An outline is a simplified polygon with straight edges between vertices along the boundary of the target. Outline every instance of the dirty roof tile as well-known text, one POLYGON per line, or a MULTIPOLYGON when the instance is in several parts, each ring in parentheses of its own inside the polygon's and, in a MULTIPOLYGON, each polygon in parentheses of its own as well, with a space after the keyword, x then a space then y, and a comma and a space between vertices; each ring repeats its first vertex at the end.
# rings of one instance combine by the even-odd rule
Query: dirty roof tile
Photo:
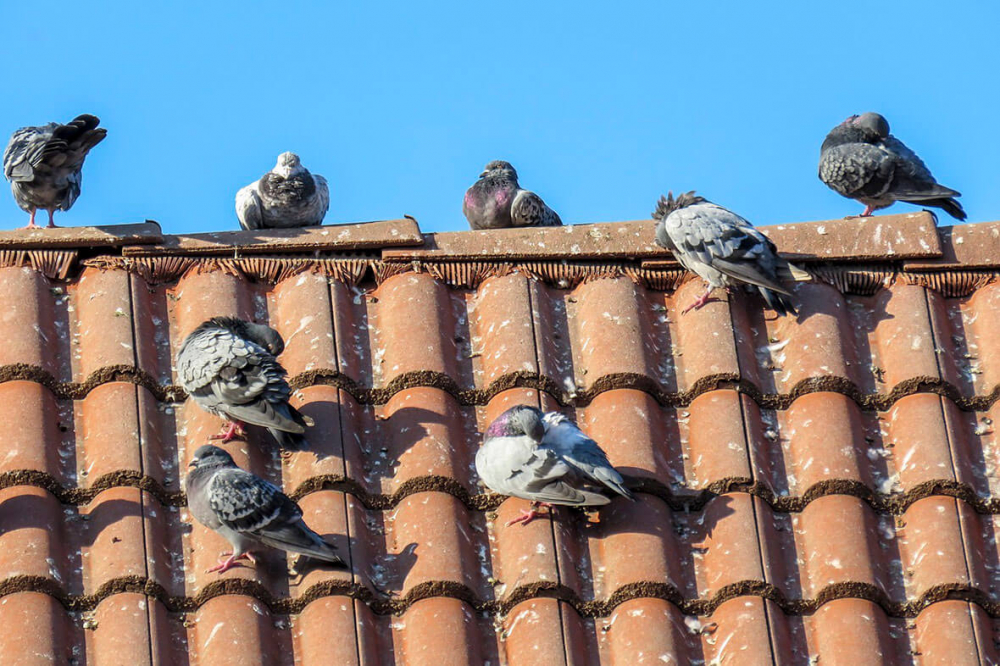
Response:
POLYGON ((24 663, 74 663, 315 664, 753 663, 989 663, 996 660, 998 547, 994 419, 1000 418, 1000 353, 990 225, 936 229, 929 213, 768 227, 782 252, 796 253, 821 279, 795 288, 799 317, 775 318, 754 294, 717 292, 704 308, 680 315, 704 287, 680 274, 668 253, 653 246, 650 221, 544 230, 421 235, 412 220, 261 235, 246 232, 151 240, 81 242, 92 232, 64 233, 41 250, 21 238, 0 260, 0 414, 5 430, 0 457, 0 623, 0 652, 24 663), (294 404, 314 420, 306 450, 282 453, 259 428, 226 445, 239 464, 280 485, 300 501, 307 523, 334 542, 350 569, 316 567, 274 551, 222 575, 205 573, 228 543, 191 520, 181 488, 189 458, 222 423, 184 398, 171 366, 180 342, 202 321, 223 314, 267 322, 282 333, 294 404), (489 422, 516 403, 563 410, 603 447, 636 495, 586 513, 564 507, 527 525, 507 526, 529 503, 488 493, 475 474, 474 455, 489 422))

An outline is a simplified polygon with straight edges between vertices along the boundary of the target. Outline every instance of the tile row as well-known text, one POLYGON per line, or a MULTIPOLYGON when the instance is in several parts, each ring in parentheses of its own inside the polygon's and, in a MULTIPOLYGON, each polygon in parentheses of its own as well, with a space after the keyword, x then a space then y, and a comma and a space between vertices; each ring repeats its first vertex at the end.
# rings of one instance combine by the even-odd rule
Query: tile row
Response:
MULTIPOLYGON (((683 408, 665 407, 644 391, 614 388, 598 395, 587 407, 566 411, 609 453, 611 461, 634 483, 647 483, 680 502, 698 498, 704 490, 718 492, 732 483, 755 483, 778 499, 803 498, 830 483, 854 484, 882 497, 929 490, 928 483, 945 482, 967 489, 965 500, 984 507, 998 495, 995 421, 1000 418, 1000 404, 985 412, 962 411, 948 398, 926 392, 901 398, 885 413, 866 412, 842 393, 816 392, 797 398, 787 410, 763 410, 749 397, 731 389, 708 391, 683 408)), ((337 387, 318 385, 297 391, 292 402, 317 424, 307 432, 310 451, 288 454, 291 462, 277 478, 290 493, 315 477, 351 480, 366 496, 394 495, 418 478, 443 477, 454 480, 472 496, 484 491, 475 481, 474 457, 488 424, 504 410, 522 401, 538 402, 538 391, 514 388, 500 393, 484 407, 463 406, 445 390, 429 387, 403 389, 382 406, 363 405, 337 387)), ((0 474, 29 470, 46 473, 66 488, 92 488, 121 471, 147 476, 170 492, 180 491, 182 449, 194 449, 219 430, 221 422, 189 401, 177 405, 158 402, 145 387, 123 382, 104 383, 79 401, 58 400, 42 385, 29 381, 0 382, 0 422, 5 423, 5 450, 0 459, 0 474)), ((267 434, 251 428, 248 449, 268 458, 276 445, 267 434)), ((548 409, 561 409, 550 395, 542 393, 548 409)))
POLYGON ((95 370, 109 366, 137 366, 162 383, 172 383, 171 358, 184 336, 208 316, 227 314, 266 320, 284 335, 288 347, 282 359, 292 376, 312 370, 335 370, 363 387, 384 387, 413 372, 436 373, 452 378, 461 388, 486 388, 501 377, 520 372, 548 377, 569 396, 593 390, 608 376, 644 376, 668 394, 687 392, 709 377, 741 377, 767 394, 788 394, 805 379, 837 377, 866 394, 884 393, 919 382, 946 382, 963 397, 987 396, 1000 382, 1000 369, 985 360, 1000 357, 1000 285, 988 285, 968 299, 946 299, 922 286, 897 284, 871 297, 846 297, 825 284, 799 285, 800 318, 772 319, 754 298, 720 299, 682 317, 678 313, 702 287, 692 280, 671 294, 647 290, 624 278, 595 279, 572 290, 560 290, 516 274, 489 279, 476 291, 451 289, 425 273, 400 273, 372 289, 360 289, 310 272, 291 277, 270 288, 220 272, 190 273, 173 287, 152 287, 125 271, 87 268, 76 283, 58 284, 25 267, 0 269, 0 307, 10 314, 0 324, 0 332, 8 342, 0 352, 0 366, 19 363, 39 366, 60 381, 83 381, 95 370))
POLYGON ((502 526, 527 505, 510 498, 493 515, 470 511, 450 495, 434 492, 411 494, 392 512, 367 512, 351 496, 329 490, 308 494, 301 503, 307 523, 331 540, 350 561, 350 572, 299 564, 269 550, 256 567, 240 566, 221 576, 203 573, 217 562, 227 543, 220 536, 191 521, 185 510, 165 509, 137 488, 115 488, 102 492, 94 502, 79 511, 61 505, 43 489, 22 486, 0 490, 0 581, 25 577, 45 579, 72 596, 93 595, 120 578, 150 579, 170 597, 194 599, 220 580, 243 579, 258 584, 276 598, 301 598, 317 585, 364 588, 377 600, 401 599, 428 586, 445 584, 466 590, 482 603, 495 599, 504 605, 537 587, 559 587, 584 602, 604 604, 622 590, 652 584, 665 585, 686 601, 716 602, 747 583, 764 584, 792 604, 858 588, 900 614, 944 586, 976 590, 994 603, 1000 603, 1000 549, 996 537, 1000 517, 979 515, 952 497, 931 497, 915 502, 902 517, 878 516, 859 499, 843 495, 818 498, 799 514, 777 514, 758 498, 740 492, 714 498, 700 515, 673 512, 658 498, 640 494, 635 503, 616 501, 592 517, 559 509, 556 520, 537 520, 526 526, 502 526))
POLYGON ((937 602, 911 620, 888 617, 878 605, 859 599, 834 600, 808 616, 786 616, 773 602, 755 597, 738 597, 723 604, 709 617, 682 616, 672 604, 656 599, 640 599, 623 603, 608 618, 581 618, 570 606, 554 599, 535 599, 521 603, 502 621, 493 622, 456 599, 436 598, 418 602, 400 616, 373 616, 364 605, 345 597, 329 597, 311 604, 302 614, 291 617, 272 614, 251 597, 230 596, 213 599, 196 612, 182 615, 167 612, 159 602, 131 593, 113 596, 85 615, 68 613, 44 593, 20 592, 0 598, 0 620, 6 629, 0 636, 0 654, 18 654, 18 665, 110 663, 233 666, 264 664, 279 666, 326 664, 369 666, 390 663, 412 666, 506 664, 510 666, 545 664, 746 664, 750 663, 897 664, 997 664, 997 622, 975 605, 956 600, 937 602))

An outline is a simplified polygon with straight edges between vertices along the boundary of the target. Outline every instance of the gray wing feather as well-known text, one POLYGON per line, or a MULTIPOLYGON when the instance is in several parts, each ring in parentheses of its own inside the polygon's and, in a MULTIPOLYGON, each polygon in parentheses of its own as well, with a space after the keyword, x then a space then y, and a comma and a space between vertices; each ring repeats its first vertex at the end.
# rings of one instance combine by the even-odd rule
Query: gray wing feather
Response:
POLYGON ((690 206, 672 212, 662 221, 663 232, 669 239, 677 257, 686 267, 700 274, 697 264, 707 266, 738 280, 784 293, 789 291, 776 280, 778 266, 787 263, 778 256, 772 242, 744 218, 716 204, 703 203, 690 206))
POLYGON ((221 469, 213 475, 208 486, 208 501, 214 513, 222 525, 236 532, 249 536, 270 546, 289 551, 305 554, 332 562, 341 562, 333 548, 303 522, 301 508, 275 486, 251 473, 238 468, 221 469))
POLYGON ((264 228, 263 219, 263 215, 260 198, 257 189, 257 181, 240 189, 237 193, 235 201, 235 206, 238 219, 241 227, 246 230, 254 230, 264 228))
POLYGON ((257 343, 242 338, 223 328, 209 328, 193 334, 186 339, 177 356, 177 375, 184 389, 195 398, 205 400, 217 410, 223 412, 240 421, 293 433, 302 433, 306 430, 290 413, 288 402, 291 392, 285 378, 286 372, 267 350, 257 343))
POLYGON ((550 208, 544 202, 538 195, 530 191, 522 189, 518 191, 511 205, 511 219, 514 227, 562 226, 562 222, 558 215, 550 208))

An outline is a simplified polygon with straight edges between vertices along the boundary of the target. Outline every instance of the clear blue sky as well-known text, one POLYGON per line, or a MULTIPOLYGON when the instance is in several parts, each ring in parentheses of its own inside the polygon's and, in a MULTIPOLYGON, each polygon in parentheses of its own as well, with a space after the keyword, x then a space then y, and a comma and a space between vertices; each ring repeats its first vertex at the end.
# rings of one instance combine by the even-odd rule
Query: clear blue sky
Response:
MULTIPOLYGON (((278 153, 291 149, 332 184, 328 224, 415 215, 424 231, 466 229, 460 206, 463 194, 489 159, 508 159, 518 168, 522 186, 537 191, 569 224, 647 218, 661 192, 692 189, 762 225, 856 214, 862 207, 829 191, 815 176, 819 147, 826 132, 850 114, 874 109, 887 116, 895 133, 922 156, 941 183, 960 190, 971 221, 1000 220, 1000 91, 996 45, 1000 4, 983 2, 832 3, 664 2, 456 2, 434 3, 172 3, 4 3, 0 15, 1 133, 87 112, 99 115, 110 134, 87 160, 82 195, 71 212, 56 216, 64 225, 111 224, 153 219, 173 233, 237 228, 232 202, 236 190, 271 168, 278 153)), ((26 224, 5 183, 0 198, 0 229, 26 224)), ((890 211, 915 210, 901 203, 890 211)))

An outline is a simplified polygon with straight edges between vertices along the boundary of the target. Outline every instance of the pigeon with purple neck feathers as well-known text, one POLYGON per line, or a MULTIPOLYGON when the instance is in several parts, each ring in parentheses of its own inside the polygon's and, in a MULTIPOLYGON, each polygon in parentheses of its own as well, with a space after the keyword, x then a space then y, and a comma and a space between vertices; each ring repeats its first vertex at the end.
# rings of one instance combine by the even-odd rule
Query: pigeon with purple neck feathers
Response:
POLYGON ((477 472, 487 487, 498 493, 530 500, 532 508, 507 524, 526 523, 543 514, 538 511, 539 506, 563 505, 576 506, 600 506, 610 503, 609 493, 615 493, 629 499, 633 499, 621 476, 611 465, 605 453, 596 442, 588 437, 568 417, 556 412, 544 413, 535 407, 514 406, 496 418, 485 433, 484 441, 475 458, 477 472))
POLYGON ((38 210, 46 210, 48 214, 48 227, 54 227, 54 210, 69 211, 81 193, 82 169, 87 153, 105 138, 107 130, 98 126, 100 121, 95 115, 83 114, 66 124, 52 123, 42 126, 21 128, 14 132, 4 152, 3 159, 4 176, 10 181, 14 198, 19 207, 30 214, 28 228, 36 228, 35 215, 38 210))
POLYGON ((313 422, 289 404, 291 391, 285 378, 287 373, 275 358, 284 350, 284 343, 279 333, 268 326, 227 317, 215 317, 203 323, 186 338, 178 351, 176 364, 178 379, 187 393, 200 407, 231 422, 225 432, 212 438, 227 442, 242 432, 242 424, 247 423, 267 428, 283 448, 300 448, 304 442, 305 427, 313 422))
POLYGON ((472 229, 476 230, 521 227, 562 226, 562 220, 536 193, 520 188, 516 171, 512 165, 507 162, 499 160, 487 163, 478 181, 467 190, 463 203, 463 211, 472 229))
POLYGON ((898 201, 940 208, 958 220, 965 220, 967 216, 961 205, 956 199, 961 193, 939 185, 925 164, 912 150, 891 134, 888 122, 881 114, 869 112, 859 115, 853 115, 829 132, 822 145, 819 166, 819 178, 832 189, 844 196, 859 201, 867 206, 861 216, 867 216, 898 201))
POLYGON ((317 174, 313 174, 301 164, 299 156, 291 152, 279 154, 275 167, 256 181, 239 190, 236 196, 236 213, 242 229, 289 228, 321 225, 329 206, 329 191, 326 179, 317 174))
POLYGON ((756 286, 769 307, 781 316, 797 312, 790 298, 791 292, 781 282, 790 280, 803 281, 811 279, 809 274, 794 266, 778 255, 775 245, 748 221, 727 209, 710 202, 691 191, 674 198, 671 191, 667 197, 661 197, 652 217, 658 222, 655 236, 657 244, 670 250, 685 268, 701 277, 706 283, 707 289, 700 298, 683 310, 682 314, 701 307, 707 302, 712 291, 717 288, 748 284, 756 286))
POLYGON ((228 452, 218 447, 206 444, 196 451, 189 466, 191 470, 185 482, 189 511, 201 524, 219 533, 233 545, 233 551, 217 565, 207 571, 222 573, 233 567, 235 562, 245 557, 255 564, 255 559, 250 551, 261 545, 304 555, 337 565, 344 564, 333 545, 327 542, 304 523, 300 507, 271 483, 237 466, 228 452))

